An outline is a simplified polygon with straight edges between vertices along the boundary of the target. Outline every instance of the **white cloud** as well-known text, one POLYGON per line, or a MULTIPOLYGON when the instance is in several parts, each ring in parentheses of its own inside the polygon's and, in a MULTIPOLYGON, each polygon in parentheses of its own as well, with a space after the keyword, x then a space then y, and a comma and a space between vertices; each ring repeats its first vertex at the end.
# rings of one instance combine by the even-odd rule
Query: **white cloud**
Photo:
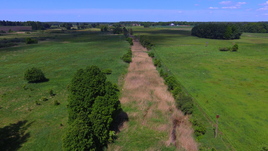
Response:
POLYGON ((209 9, 220 9, 217 7, 209 7, 209 9))
POLYGON ((222 9, 238 9, 238 7, 236 6, 231 6, 227 7, 222 7, 222 9))
POLYGON ((248 4, 246 2, 238 2, 237 5, 241 5, 248 4))
POLYGON ((263 7, 256 10, 260 11, 264 10, 268 10, 268 1, 267 1, 264 3, 258 5, 262 5, 263 7))
POLYGON ((268 5, 268 1, 264 2, 266 3, 258 4, 261 5, 268 5))
MULTIPOLYGON (((241 8, 241 4, 242 5, 248 4, 245 2, 238 2, 234 5, 229 5, 230 4, 232 3, 228 3, 228 4, 229 6, 222 7, 222 9, 237 9, 241 8)), ((226 1, 225 0, 225 2, 226 2, 226 1)), ((226 4, 227 6, 227 3, 226 4)))
POLYGON ((260 11, 264 10, 268 10, 268 5, 264 7, 257 9, 260 11))
POLYGON ((223 2, 219 2, 219 4, 226 5, 228 5, 232 3, 231 1, 221 1, 223 2))

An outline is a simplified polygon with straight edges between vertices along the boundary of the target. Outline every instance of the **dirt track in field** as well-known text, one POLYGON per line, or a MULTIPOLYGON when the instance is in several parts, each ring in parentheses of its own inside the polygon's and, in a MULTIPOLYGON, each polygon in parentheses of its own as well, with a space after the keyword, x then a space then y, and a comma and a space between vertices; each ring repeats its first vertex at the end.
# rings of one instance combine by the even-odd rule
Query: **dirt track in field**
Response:
MULTIPOLYGON (((164 80, 159 76, 158 72, 154 66, 152 60, 146 52, 147 50, 141 46, 138 41, 134 41, 134 45, 132 47, 133 57, 129 67, 128 72, 125 78, 125 82, 122 91, 122 96, 120 100, 122 104, 126 104, 132 102, 138 105, 138 112, 131 113, 127 113, 129 117, 129 120, 137 120, 141 125, 154 130, 166 132, 166 140, 162 140, 158 143, 163 143, 167 146, 171 145, 175 145, 179 150, 184 149, 188 151, 198 151, 198 146, 193 137, 192 138, 193 133, 190 122, 188 121, 188 117, 183 115, 183 113, 176 108, 174 99, 172 95, 167 91, 167 87, 164 83, 164 80), (157 125, 151 124, 150 119, 154 118, 155 119, 160 116, 165 119, 168 119, 166 123, 162 123, 157 125)), ((150 148, 147 150, 155 150, 150 148)), ((124 127, 127 129, 127 126, 124 127)))

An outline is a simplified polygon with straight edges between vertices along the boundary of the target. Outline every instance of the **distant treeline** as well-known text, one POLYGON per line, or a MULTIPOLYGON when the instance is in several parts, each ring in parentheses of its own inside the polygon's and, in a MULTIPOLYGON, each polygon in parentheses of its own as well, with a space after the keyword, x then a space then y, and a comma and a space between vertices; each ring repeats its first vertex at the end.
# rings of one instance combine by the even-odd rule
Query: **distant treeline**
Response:
POLYGON ((16 22, 11 21, 7 21, 3 20, 4 21, 0 21, 0 26, 32 26, 32 30, 42 30, 50 28, 51 25, 47 23, 39 22, 29 21, 25 22, 21 22, 15 21, 16 22))
POLYGON ((117 25, 124 26, 142 26, 146 27, 163 26, 194 26, 204 24, 229 24, 236 25, 236 26, 241 32, 262 33, 268 33, 268 22, 195 22, 179 21, 159 22, 143 22, 135 21, 115 22, 42 22, 28 21, 24 22, 16 21, 10 21, 0 20, 0 26, 32 26, 33 31, 34 30, 42 30, 50 28, 66 27, 64 28, 69 29, 73 29, 74 26, 76 30, 77 29, 95 28, 99 28, 102 26, 100 25, 119 26, 117 25))
POLYGON ((134 21, 132 22, 119 22, 121 25, 126 26, 142 26, 146 27, 163 26, 195 26, 203 24, 229 24, 234 25, 242 32, 261 33, 268 33, 268 22, 190 22, 182 21, 164 22, 142 22, 134 21))

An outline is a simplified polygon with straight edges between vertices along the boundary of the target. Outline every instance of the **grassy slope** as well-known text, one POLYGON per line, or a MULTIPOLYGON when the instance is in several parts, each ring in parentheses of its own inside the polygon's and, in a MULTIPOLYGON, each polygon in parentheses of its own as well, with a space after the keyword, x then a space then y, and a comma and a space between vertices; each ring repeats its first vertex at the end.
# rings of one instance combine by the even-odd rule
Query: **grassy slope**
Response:
MULTIPOLYGON (((231 145, 234 150, 254 150, 259 149, 263 146, 267 146, 267 139, 268 131, 266 127, 268 124, 267 118, 268 112, 267 94, 268 84, 267 76, 268 72, 267 54, 268 42, 267 34, 244 34, 240 40, 219 40, 203 39, 190 36, 186 31, 181 31, 161 29, 149 29, 146 31, 141 31, 143 29, 137 29, 142 33, 147 33, 156 45, 154 50, 161 59, 166 67, 168 68, 195 98, 196 101, 200 106, 208 117, 215 123, 215 115, 220 114, 219 124, 220 134, 227 144, 231 145), (232 46, 233 42, 239 45, 239 52, 222 52, 218 51, 218 47, 232 46), (209 45, 206 47, 206 42, 209 45)), ((206 146, 213 146, 220 150, 224 150, 225 146, 212 138, 214 134, 210 126, 208 134, 201 142, 206 146)))
MULTIPOLYGON (((50 41, 42 42, 36 45, 24 45, 20 47, 5 48, 0 51, 1 56, 0 61, 0 78, 1 82, 0 87, 0 100, 1 104, 0 115, 0 130, 5 126, 10 126, 9 124, 27 120, 28 125, 26 133, 30 135, 24 144, 17 143, 23 146, 20 150, 61 150, 62 143, 61 138, 64 129, 67 125, 67 108, 66 110, 68 92, 67 87, 70 82, 73 75, 80 68, 84 68, 89 65, 96 65, 103 69, 109 68, 113 70, 112 74, 108 76, 108 80, 117 83, 120 76, 126 72, 127 64, 122 62, 120 58, 128 49, 129 45, 122 36, 112 35, 108 35, 97 33, 84 32, 82 33, 74 33, 66 34, 62 36, 58 36, 50 41), (44 83, 34 84, 29 84, 23 79, 24 72, 31 67, 37 67, 42 69, 49 81, 44 83), (51 88, 56 94, 55 98, 50 97, 48 92, 51 88), (54 100, 57 100, 61 103, 58 107, 53 105, 54 100), (50 99, 45 102, 39 100, 43 97, 50 99), (23 85, 33 89, 24 90, 23 85), (39 101, 42 105, 35 105, 35 101, 39 101)), ((18 126, 20 129, 26 126, 18 126)))

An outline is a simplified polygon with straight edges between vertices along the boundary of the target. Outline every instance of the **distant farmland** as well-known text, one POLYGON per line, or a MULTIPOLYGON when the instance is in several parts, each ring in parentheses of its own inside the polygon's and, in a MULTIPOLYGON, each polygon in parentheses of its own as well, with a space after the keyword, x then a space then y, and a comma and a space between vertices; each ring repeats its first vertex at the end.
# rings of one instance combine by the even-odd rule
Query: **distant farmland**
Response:
POLYGON ((9 30, 14 31, 31 31, 32 30, 32 26, 0 26, 0 31, 3 31, 8 32, 9 30))

